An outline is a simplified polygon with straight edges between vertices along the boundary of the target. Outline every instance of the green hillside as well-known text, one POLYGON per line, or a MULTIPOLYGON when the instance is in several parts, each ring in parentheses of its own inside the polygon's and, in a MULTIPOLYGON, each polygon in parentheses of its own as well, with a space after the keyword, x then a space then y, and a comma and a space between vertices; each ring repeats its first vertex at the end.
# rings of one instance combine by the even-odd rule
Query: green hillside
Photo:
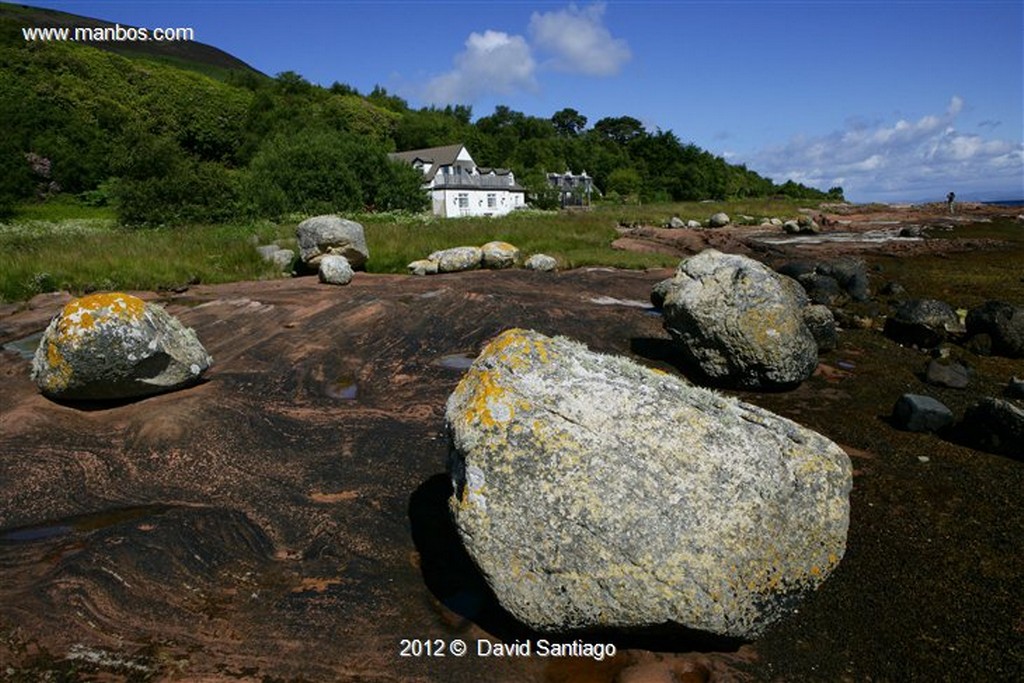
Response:
MULTIPOLYGON (((194 41, 168 42, 119 42, 97 41, 84 44, 128 57, 155 61, 195 71, 224 80, 234 73, 260 77, 265 76, 238 58, 215 47, 194 41)), ((23 41, 21 29, 28 27, 90 27, 101 28, 114 27, 114 23, 53 10, 0 2, 0 40, 5 44, 15 41, 23 41)))
MULTIPOLYGON (((326 88, 311 84, 293 71, 268 78, 218 49, 196 43, 131 43, 91 45, 74 42, 26 41, 20 30, 26 26, 110 26, 84 17, 0 3, 0 215, 27 201, 72 195, 89 204, 111 204, 124 225, 208 223, 329 211, 422 209, 425 203, 417 172, 387 160, 387 152, 465 142, 479 165, 512 169, 537 207, 553 202, 544 175, 549 171, 588 170, 607 202, 691 201, 783 195, 800 198, 825 198, 823 192, 792 183, 780 186, 752 171, 681 140, 674 131, 646 131, 638 119, 626 115, 601 119, 588 126, 587 118, 569 106, 547 118, 530 116, 499 105, 491 114, 474 119, 470 107, 416 108, 379 87, 366 95, 340 82, 326 88)), ((841 188, 834 188, 828 196, 841 197, 841 188)))

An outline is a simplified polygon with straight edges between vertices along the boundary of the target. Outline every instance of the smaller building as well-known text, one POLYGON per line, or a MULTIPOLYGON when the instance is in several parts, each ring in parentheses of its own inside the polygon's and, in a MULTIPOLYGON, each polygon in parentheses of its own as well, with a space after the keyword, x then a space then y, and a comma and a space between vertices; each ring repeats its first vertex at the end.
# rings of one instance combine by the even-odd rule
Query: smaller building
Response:
POLYGON ((478 167, 465 146, 461 144, 407 151, 389 154, 390 159, 407 163, 424 173, 424 191, 428 192, 432 201, 432 210, 435 215, 443 217, 478 216, 502 216, 525 206, 525 189, 517 184, 513 173, 507 169, 478 167))
POLYGON ((559 203, 562 208, 584 206, 590 206, 591 196, 594 191, 593 179, 584 171, 580 174, 573 174, 570 170, 563 173, 547 173, 548 185, 559 191, 559 203))

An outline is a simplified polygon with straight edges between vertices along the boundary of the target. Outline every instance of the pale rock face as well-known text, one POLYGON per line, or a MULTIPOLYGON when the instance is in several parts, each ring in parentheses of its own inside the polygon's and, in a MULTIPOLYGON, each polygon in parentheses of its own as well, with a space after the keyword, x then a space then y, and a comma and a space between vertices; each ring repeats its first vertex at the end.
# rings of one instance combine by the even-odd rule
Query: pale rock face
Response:
POLYGON ((334 215, 323 215, 309 218, 301 222, 296 228, 301 260, 310 267, 318 267, 323 256, 330 254, 344 256, 356 270, 364 268, 369 255, 362 224, 334 215))
POLYGON ((487 345, 448 400, 446 415, 451 442, 450 468, 454 489, 449 505, 461 539, 503 606, 530 627, 550 631, 596 628, 633 628, 671 623, 722 635, 752 638, 793 609, 804 595, 816 589, 843 557, 849 520, 850 460, 843 451, 828 439, 781 417, 621 358, 592 353, 576 342, 519 329, 504 332, 487 345))
POLYGON ((184 326, 157 304, 149 304, 133 296, 117 292, 95 294, 71 301, 51 321, 43 335, 32 363, 32 378, 46 396, 59 399, 117 399, 139 397, 177 389, 197 382, 213 362, 193 330, 184 326))

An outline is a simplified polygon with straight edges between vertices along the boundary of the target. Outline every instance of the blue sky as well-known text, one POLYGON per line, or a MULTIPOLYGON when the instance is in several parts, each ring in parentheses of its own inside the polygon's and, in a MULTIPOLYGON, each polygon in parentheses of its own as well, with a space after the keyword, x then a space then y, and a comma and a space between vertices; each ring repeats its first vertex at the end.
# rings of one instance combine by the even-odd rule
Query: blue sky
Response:
POLYGON ((919 0, 850 1, 660 0, 589 2, 504 1, 378 1, 258 2, 250 0, 38 2, 32 4, 143 27, 193 27, 197 40, 222 48, 270 75, 290 69, 323 86, 339 80, 367 93, 378 83, 415 105, 459 103, 472 105, 475 118, 491 113, 497 103, 542 118, 572 106, 594 122, 606 116, 633 115, 651 129, 673 130, 678 137, 781 182, 791 179, 824 189, 838 184, 857 202, 941 200, 950 189, 963 199, 1024 198, 1024 4, 1021 0, 931 1, 919 0))

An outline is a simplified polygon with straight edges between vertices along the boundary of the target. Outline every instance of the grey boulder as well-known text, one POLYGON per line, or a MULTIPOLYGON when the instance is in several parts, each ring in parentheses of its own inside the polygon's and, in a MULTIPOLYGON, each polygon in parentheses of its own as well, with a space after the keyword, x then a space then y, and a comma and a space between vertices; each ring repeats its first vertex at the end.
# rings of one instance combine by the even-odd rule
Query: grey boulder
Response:
POLYGON ((435 261, 438 265, 438 273, 460 272, 480 268, 482 258, 482 250, 475 246, 461 246, 433 252, 429 255, 427 260, 435 261))
POLYGON ((520 258, 520 250, 512 244, 501 241, 492 241, 481 246, 482 258, 482 264, 485 268, 492 269, 503 269, 512 267, 516 265, 520 258))
POLYGON ((328 254, 321 259, 319 265, 318 275, 320 282, 327 284, 340 285, 346 285, 350 283, 354 276, 353 270, 348 260, 343 256, 332 254, 328 254))
POLYGON ((810 377, 817 365, 818 345, 804 321, 802 309, 809 301, 798 283, 773 271, 757 261, 743 256, 709 249, 681 262, 665 297, 663 307, 665 328, 676 341, 684 357, 712 381, 752 388, 773 388, 796 384, 810 377))
POLYGON ((114 292, 94 294, 71 301, 53 318, 43 334, 32 363, 32 378, 44 394, 55 399, 88 400, 122 399, 140 397, 177 389, 196 383, 212 361, 193 330, 184 326, 160 306, 123 293, 114 292))
POLYGON ((709 226, 714 228, 727 226, 731 221, 730 217, 725 212, 719 212, 712 215, 709 219, 709 226))
POLYGON ((545 254, 534 254, 528 258, 524 264, 525 269, 546 272, 556 271, 557 267, 557 262, 555 258, 545 254))
POLYGON ((895 426, 906 431, 919 432, 937 432, 951 425, 954 420, 953 415, 949 408, 934 398, 927 396, 908 393, 900 396, 893 408, 892 417, 895 426))
POLYGON ((296 228, 301 260, 308 266, 318 269, 320 261, 325 255, 332 254, 344 256, 354 269, 363 269, 369 257, 363 226, 359 223, 333 215, 322 215, 303 220, 296 228))
POLYGON ((989 397, 980 400, 968 408, 961 424, 961 428, 970 444, 983 450, 1012 457, 1024 461, 1024 410, 1018 402, 989 397))
POLYGON ((448 400, 446 416, 451 443, 450 471, 455 489, 448 503, 461 540, 504 608, 528 626, 547 631, 655 626, 669 623, 721 635, 751 638, 785 615, 822 583, 844 555, 849 516, 850 460, 833 442, 782 417, 621 358, 594 353, 574 341, 516 329, 504 332, 486 346, 448 400))

